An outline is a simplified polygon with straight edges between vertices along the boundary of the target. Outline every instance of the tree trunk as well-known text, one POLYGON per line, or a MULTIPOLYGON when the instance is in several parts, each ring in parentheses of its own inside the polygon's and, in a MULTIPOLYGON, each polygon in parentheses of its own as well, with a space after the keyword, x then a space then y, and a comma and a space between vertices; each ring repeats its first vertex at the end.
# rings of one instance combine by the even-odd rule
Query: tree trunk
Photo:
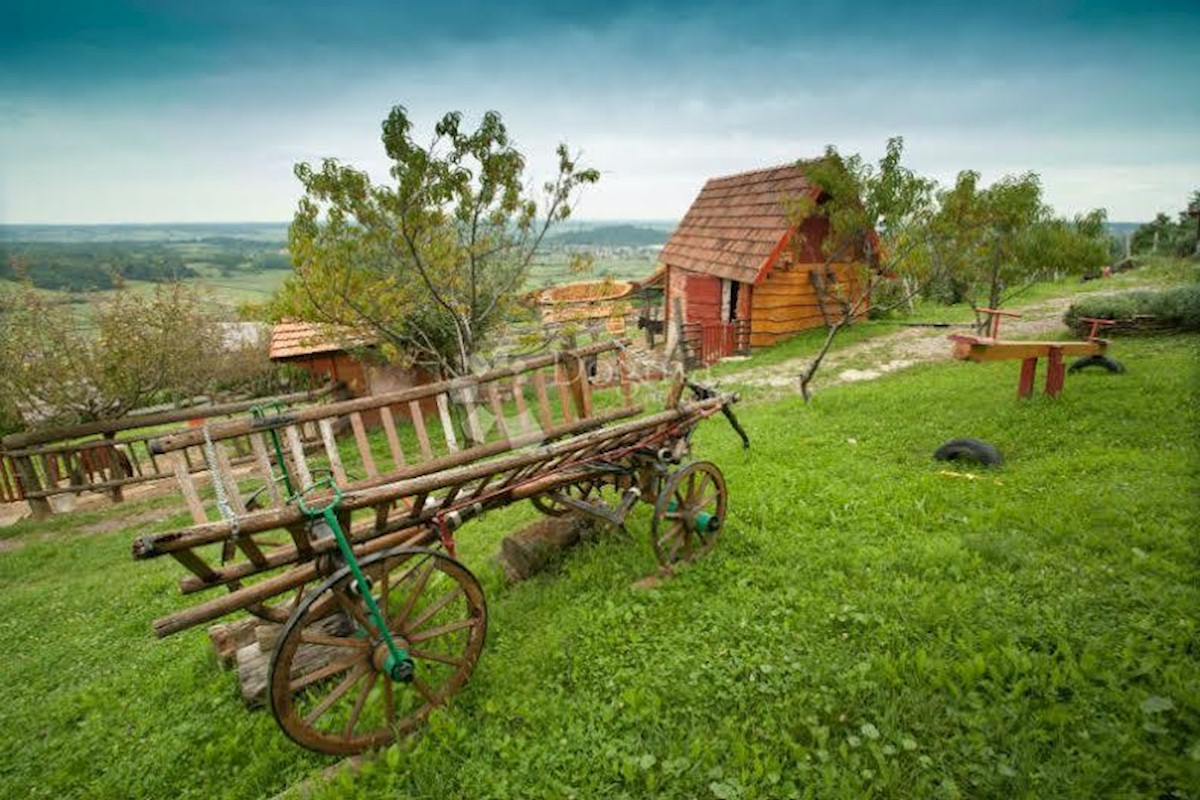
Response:
POLYGON ((509 583, 514 583, 528 579, 551 563, 557 554, 573 546, 593 531, 598 523, 592 519, 579 514, 568 514, 561 517, 549 517, 536 522, 517 533, 503 539, 496 559, 502 568, 509 583))

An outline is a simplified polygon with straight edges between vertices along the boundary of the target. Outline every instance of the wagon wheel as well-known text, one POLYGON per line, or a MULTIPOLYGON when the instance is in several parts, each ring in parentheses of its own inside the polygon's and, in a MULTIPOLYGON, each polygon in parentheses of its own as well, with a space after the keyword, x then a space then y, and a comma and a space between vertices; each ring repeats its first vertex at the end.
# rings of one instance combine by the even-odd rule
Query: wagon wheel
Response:
MULTIPOLYGON (((540 513, 553 517, 561 517, 575 510, 571 507, 559 502, 548 493, 547 494, 535 495, 530 498, 531 503, 540 513)), ((565 494, 581 501, 586 501, 595 493, 599 493, 602 487, 595 482, 590 480, 579 483, 574 483, 561 486, 554 490, 565 494)))
POLYGON ((656 503, 651 525, 651 538, 659 563, 665 566, 692 559, 707 552, 715 543, 725 519, 727 492, 722 474, 717 466, 711 462, 701 461, 690 463, 669 477, 656 503))
POLYGON ((269 701, 274 717, 285 733, 303 747, 330 754, 349 755, 384 745, 416 728, 435 707, 445 703, 470 676, 483 646, 486 628, 486 610, 482 589, 470 571, 459 562, 438 552, 400 547, 364 559, 360 564, 397 647, 405 649, 415 664, 412 682, 396 682, 386 670, 389 651, 357 591, 358 587, 348 568, 341 569, 303 599, 282 631, 271 660, 269 701))

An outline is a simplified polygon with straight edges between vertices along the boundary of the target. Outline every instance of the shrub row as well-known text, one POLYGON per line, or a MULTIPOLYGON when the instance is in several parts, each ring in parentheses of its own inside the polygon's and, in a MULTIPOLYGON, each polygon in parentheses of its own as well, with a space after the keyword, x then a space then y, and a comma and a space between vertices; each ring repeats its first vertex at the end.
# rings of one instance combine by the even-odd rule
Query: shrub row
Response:
POLYGON ((1064 321, 1076 335, 1086 335, 1090 326, 1081 318, 1089 317, 1115 320, 1118 324, 1105 330, 1110 334, 1129 334, 1174 331, 1200 331, 1200 283, 1157 291, 1141 290, 1106 296, 1086 298, 1070 306, 1064 317, 1064 321))

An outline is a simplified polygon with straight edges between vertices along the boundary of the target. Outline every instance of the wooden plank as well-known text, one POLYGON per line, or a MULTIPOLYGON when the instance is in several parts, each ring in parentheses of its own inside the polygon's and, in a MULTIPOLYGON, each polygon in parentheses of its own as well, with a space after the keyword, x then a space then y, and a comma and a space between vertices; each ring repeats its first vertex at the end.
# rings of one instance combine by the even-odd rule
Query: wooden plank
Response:
POLYGON ((304 491, 313 485, 312 477, 307 463, 299 430, 293 425, 289 425, 284 429, 296 475, 299 480, 299 486, 293 487, 298 491, 304 491))
POLYGON ((415 400, 409 402, 410 418, 413 424, 417 436, 422 458, 426 460, 430 460, 434 458, 434 454, 432 450, 425 423, 424 416, 420 403, 415 400))
POLYGON ((318 423, 325 452, 329 461, 331 471, 335 481, 340 487, 347 484, 348 480, 336 441, 331 419, 323 419, 318 423))
POLYGON ((206 523, 208 519, 191 474, 185 452, 180 452, 172 458, 175 475, 186 504, 195 524, 206 523))
POLYGON ((274 478, 274 473, 263 434, 255 433, 250 436, 251 446, 259 473, 264 477, 266 490, 271 502, 271 507, 282 507, 283 499, 277 483, 274 478))
POLYGON ((436 402, 444 436, 449 452, 456 453, 459 449, 456 435, 454 430, 453 421, 449 409, 449 402, 446 393, 441 393, 436 396, 436 402))
POLYGON ((380 411, 381 421, 388 443, 394 468, 399 469, 405 466, 407 462, 398 436, 393 415, 389 406, 381 406, 380 411))
POLYGON ((387 500, 375 506, 374 530, 379 531, 383 530, 387 523, 391 510, 395 504, 395 500, 387 500))
POLYGON ((556 366, 556 379, 555 381, 558 391, 563 423, 569 423, 574 421, 571 406, 571 400, 569 392, 570 378, 565 364, 560 361, 556 366))
POLYGON ((373 478, 379 475, 371 450, 370 444, 360 412, 353 412, 349 415, 353 433, 364 469, 368 478, 373 478))
POLYGON ((489 382, 486 387, 489 403, 496 425, 502 438, 509 439, 509 433, 504 414, 504 410, 497 387, 495 382, 489 382))
POLYGON ((622 350, 617 357, 619 382, 622 396, 624 401, 625 407, 629 407, 633 405, 631 382, 629 372, 628 355, 622 350))
POLYGON ((486 438, 480 424, 477 401, 480 385, 467 386, 461 390, 467 421, 467 433, 469 437, 471 446, 483 444, 486 438))
POLYGON ((242 551, 250 562, 260 569, 265 568, 269 566, 267 559, 257 544, 250 536, 241 536, 236 539, 236 544, 242 551))
POLYGON ((533 381, 538 402, 538 414, 543 430, 550 430, 553 426, 552 416, 550 410, 550 404, 545 379, 543 372, 539 369, 533 373, 533 381))
POLYGON ((517 410, 517 414, 518 426, 522 434, 526 434, 532 431, 533 426, 524 393, 524 376, 519 374, 513 378, 512 385, 512 390, 517 410))
POLYGON ((206 562, 190 550, 181 550, 170 553, 172 557, 201 580, 207 583, 216 581, 219 577, 206 562))
POLYGON ((1099 355, 1105 352, 1105 345, 1098 342, 1055 342, 1033 341, 998 341, 966 336, 955 335, 950 338, 954 341, 953 354, 955 358, 980 362, 1048 357, 1052 350, 1058 350, 1065 356, 1099 355))
POLYGON ((583 358, 568 356, 566 366, 571 383, 570 387, 576 413, 580 419, 589 419, 592 415, 592 407, 591 384, 587 372, 587 365, 583 358))
POLYGON ((227 449, 223 442, 213 442, 213 448, 218 468, 218 475, 213 476, 213 480, 220 480, 225 492, 227 500, 233 513, 237 515, 244 515, 246 510, 237 481, 233 473, 227 449))

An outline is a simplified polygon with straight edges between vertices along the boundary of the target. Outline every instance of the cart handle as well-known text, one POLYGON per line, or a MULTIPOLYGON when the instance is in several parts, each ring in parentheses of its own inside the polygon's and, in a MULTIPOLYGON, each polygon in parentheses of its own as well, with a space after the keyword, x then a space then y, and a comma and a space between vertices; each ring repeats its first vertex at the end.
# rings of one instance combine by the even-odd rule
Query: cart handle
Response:
POLYGON ((737 393, 723 395, 713 387, 691 381, 686 381, 686 385, 693 393, 695 400, 704 400, 719 397, 727 398, 727 401, 722 404, 721 411, 742 441, 744 449, 750 449, 750 441, 748 435, 733 412, 731 405, 740 399, 737 393))

